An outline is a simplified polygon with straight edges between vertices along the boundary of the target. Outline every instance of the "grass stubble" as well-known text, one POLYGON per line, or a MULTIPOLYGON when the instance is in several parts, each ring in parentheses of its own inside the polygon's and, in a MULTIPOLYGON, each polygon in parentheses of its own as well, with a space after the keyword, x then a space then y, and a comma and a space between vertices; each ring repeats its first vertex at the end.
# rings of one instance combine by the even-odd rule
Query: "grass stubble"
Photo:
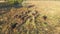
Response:
POLYGON ((54 22, 58 22, 56 21, 58 19, 53 17, 52 16, 52 20, 49 16, 41 14, 41 12, 36 10, 37 9, 32 8, 34 9, 30 9, 34 6, 33 5, 31 6, 18 8, 17 9, 12 7, 9 11, 9 12, 6 13, 0 16, 0 34, 59 34, 59 30, 57 33, 56 26, 58 28, 59 25, 60 27, 59 22, 57 24, 54 22))

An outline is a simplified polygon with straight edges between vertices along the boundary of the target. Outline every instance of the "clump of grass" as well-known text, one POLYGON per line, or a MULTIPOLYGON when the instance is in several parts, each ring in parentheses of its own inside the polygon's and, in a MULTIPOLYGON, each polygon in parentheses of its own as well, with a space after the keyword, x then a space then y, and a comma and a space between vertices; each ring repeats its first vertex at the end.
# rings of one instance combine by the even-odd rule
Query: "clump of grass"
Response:
MULTIPOLYGON (((48 24, 49 22, 47 22, 47 19, 48 17, 46 17, 45 15, 40 14, 40 12, 35 10, 33 12, 32 10, 28 10, 28 8, 18 8, 18 9, 15 9, 15 8, 14 9, 12 8, 10 12, 4 15, 3 15, 3 18, 2 18, 6 23, 3 22, 3 24, 5 24, 5 25, 3 25, 2 30, 4 31, 2 33, 5 33, 6 34, 6 32, 10 34, 11 33, 12 34, 14 33, 14 34, 52 34, 54 32, 54 27, 53 26, 48 24), (5 18, 4 17, 7 17, 7 19, 5 18), (17 25, 15 23, 17 23, 17 25), (5 31, 7 31, 5 32, 5 31), (6 23, 7 23, 7 24, 6 23), (11 28, 12 27, 12 28, 11 28)), ((0 19, 0 20, 2 20, 0 19)), ((1 23, 0 23, 1 24, 1 23)))
POLYGON ((15 2, 22 3, 23 0, 7 0, 9 4, 14 4, 15 2))

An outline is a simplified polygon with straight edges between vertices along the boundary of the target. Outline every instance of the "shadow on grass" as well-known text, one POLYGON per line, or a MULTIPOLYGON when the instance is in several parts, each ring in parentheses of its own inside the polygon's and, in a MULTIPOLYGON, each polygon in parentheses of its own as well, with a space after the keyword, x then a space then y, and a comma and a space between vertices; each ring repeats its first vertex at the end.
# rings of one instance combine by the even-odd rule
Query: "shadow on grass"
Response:
POLYGON ((23 6, 17 2, 15 2, 15 3, 11 5, 7 4, 0 4, 0 15, 4 14, 10 11, 12 7, 18 9, 16 8, 21 8, 23 6))

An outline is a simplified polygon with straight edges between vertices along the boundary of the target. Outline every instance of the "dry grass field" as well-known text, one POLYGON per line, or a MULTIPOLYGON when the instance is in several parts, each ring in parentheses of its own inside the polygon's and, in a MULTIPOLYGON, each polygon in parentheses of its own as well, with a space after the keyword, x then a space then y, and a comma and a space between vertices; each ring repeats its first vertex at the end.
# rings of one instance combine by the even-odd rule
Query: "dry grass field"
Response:
MULTIPOLYGON (((1 7, 0 12, 1 10, 0 15, 0 34, 60 34, 60 3, 59 5, 60 1, 25 1, 21 4, 23 4, 23 7, 17 8, 11 7, 11 8, 7 10, 3 10, 1 7)), ((5 7, 5 9, 6 9, 6 8, 5 7)))

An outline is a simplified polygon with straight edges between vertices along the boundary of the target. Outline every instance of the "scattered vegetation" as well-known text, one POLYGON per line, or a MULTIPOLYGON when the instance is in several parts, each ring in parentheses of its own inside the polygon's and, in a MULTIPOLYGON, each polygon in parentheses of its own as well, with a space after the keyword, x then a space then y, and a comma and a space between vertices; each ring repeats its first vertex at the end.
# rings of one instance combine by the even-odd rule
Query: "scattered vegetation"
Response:
POLYGON ((7 0, 9 4, 14 4, 16 2, 20 3, 20 4, 24 1, 22 0, 7 0))
MULTIPOLYGON (((57 26, 60 26, 58 19, 59 18, 50 18, 49 16, 41 14, 40 11, 35 10, 31 9, 33 10, 29 9, 29 8, 34 6, 29 6, 27 7, 16 8, 12 7, 9 11, 10 12, 7 12, 2 15, 0 15, 0 34, 56 34, 56 33, 54 32, 58 31, 56 29, 57 26), (55 22, 56 22, 56 23, 55 24, 55 22)), ((9 0, 9 2, 12 2, 9 4, 14 4, 15 1, 17 1, 18 4, 18 1, 21 2, 23 1, 21 0, 22 1, 18 0, 9 0)), ((58 34, 60 33, 60 32, 57 32, 57 33, 58 34)), ((15 2, 15 4, 16 4, 16 3, 15 2)))

